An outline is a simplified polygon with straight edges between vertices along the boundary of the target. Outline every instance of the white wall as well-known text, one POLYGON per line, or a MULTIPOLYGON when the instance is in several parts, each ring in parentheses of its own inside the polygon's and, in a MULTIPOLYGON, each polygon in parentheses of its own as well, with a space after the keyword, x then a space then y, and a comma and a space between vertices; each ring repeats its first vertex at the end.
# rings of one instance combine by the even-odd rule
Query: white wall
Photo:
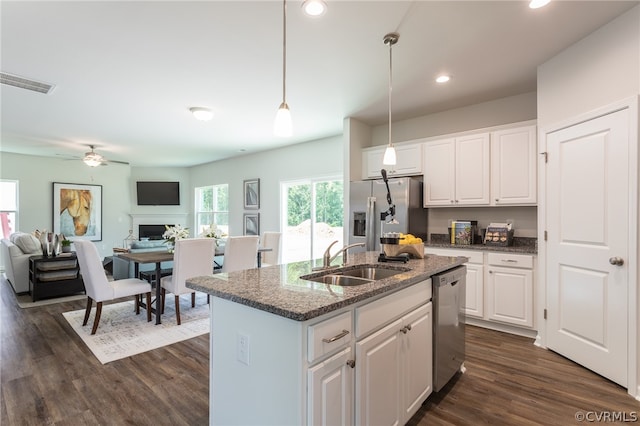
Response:
POLYGON ((113 246, 122 246, 123 240, 128 234, 131 188, 130 183, 131 175, 129 166, 115 163, 95 168, 87 167, 83 162, 62 159, 9 153, 0 153, 0 178, 5 179, 14 179, 19 181, 19 231, 32 232, 36 229, 53 231, 53 182, 81 184, 102 185, 102 241, 96 242, 102 256, 111 255, 113 246))
POLYGON ((334 137, 229 159, 197 166, 190 168, 190 180, 192 188, 198 187, 225 183, 229 185, 230 235, 243 235, 243 212, 256 212, 245 210, 243 200, 243 180, 260 178, 260 231, 280 231, 280 182, 304 178, 339 175, 343 175, 343 147, 342 136, 334 137))
POLYGON ((542 128, 620 100, 640 93, 640 6, 638 6, 588 36, 538 67, 538 126, 542 128))
MULTIPOLYGON (((523 94, 499 99, 491 101, 423 116, 393 123, 392 130, 392 139, 394 143, 416 139, 442 135, 536 119, 536 92, 531 92, 523 94)), ((388 143, 388 124, 373 127, 371 146, 384 145, 388 143)))

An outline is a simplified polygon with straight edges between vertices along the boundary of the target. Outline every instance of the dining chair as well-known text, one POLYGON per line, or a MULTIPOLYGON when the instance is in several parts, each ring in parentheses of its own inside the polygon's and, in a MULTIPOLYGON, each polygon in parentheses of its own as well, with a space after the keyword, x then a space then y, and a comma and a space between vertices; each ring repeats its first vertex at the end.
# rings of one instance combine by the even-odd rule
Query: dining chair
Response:
POLYGON ((267 266, 280 264, 281 262, 280 252, 281 248, 281 232, 264 232, 262 238, 262 248, 268 248, 272 251, 266 251, 261 253, 262 257, 262 266, 267 266))
POLYGON ((123 297, 135 296, 136 314, 139 314, 139 299, 142 294, 146 294, 147 317, 147 321, 151 321, 151 285, 145 281, 135 278, 130 278, 112 281, 108 280, 103 267, 97 248, 93 242, 84 240, 75 240, 74 242, 87 297, 87 304, 83 324, 84 327, 88 321, 94 299, 97 303, 96 312, 91 334, 95 334, 100 320, 103 302, 123 297))
POLYGON ((162 297, 162 311, 164 312, 166 292, 174 294, 176 316, 177 324, 181 325, 180 308, 180 295, 190 293, 191 295, 191 306, 195 308, 195 290, 186 287, 186 280, 191 277, 211 275, 213 271, 215 247, 215 239, 211 238, 193 238, 189 239, 181 239, 176 241, 175 246, 172 275, 161 278, 160 283, 162 287, 161 293, 162 297))
POLYGON ((259 236, 236 236, 234 237, 228 237, 225 245, 223 266, 221 272, 231 272, 239 270, 255 268, 257 267, 257 257, 259 242, 259 236))

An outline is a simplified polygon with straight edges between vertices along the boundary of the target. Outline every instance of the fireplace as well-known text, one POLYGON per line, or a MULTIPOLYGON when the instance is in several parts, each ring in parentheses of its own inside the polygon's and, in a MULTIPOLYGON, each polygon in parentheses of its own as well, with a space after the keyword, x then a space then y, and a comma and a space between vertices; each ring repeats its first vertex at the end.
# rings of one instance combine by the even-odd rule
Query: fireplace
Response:
MULTIPOLYGON (((162 236, 166 229, 165 225, 161 225, 153 224, 140 224, 138 227, 138 233, 140 240, 147 238, 150 240, 161 240, 162 236)), ((167 224, 166 226, 175 226, 171 224, 167 224)))

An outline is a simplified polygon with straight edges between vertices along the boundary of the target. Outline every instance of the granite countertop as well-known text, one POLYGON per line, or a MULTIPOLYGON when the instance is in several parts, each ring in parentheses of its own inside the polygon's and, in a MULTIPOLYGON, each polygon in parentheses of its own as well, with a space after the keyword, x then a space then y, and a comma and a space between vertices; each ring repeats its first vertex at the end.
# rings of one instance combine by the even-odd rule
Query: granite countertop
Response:
POLYGON ((504 247, 500 246, 495 246, 485 245, 481 243, 468 245, 454 245, 450 244, 448 235, 444 234, 431 234, 430 242, 424 243, 425 247, 444 248, 489 251, 506 252, 528 254, 537 254, 537 238, 519 237, 513 237, 513 245, 504 247))
MULTIPOLYGON (((407 270, 388 278, 357 286, 337 286, 300 279, 301 275, 312 274, 312 268, 321 264, 321 260, 299 262, 192 278, 187 281, 186 286, 192 289, 294 320, 304 321, 376 296, 420 282, 433 275, 463 264, 468 260, 464 257, 449 257, 428 255, 423 259, 413 259, 406 263, 396 262, 382 263, 385 267, 403 270, 407 270)), ((378 252, 350 253, 348 266, 377 264, 378 252)))

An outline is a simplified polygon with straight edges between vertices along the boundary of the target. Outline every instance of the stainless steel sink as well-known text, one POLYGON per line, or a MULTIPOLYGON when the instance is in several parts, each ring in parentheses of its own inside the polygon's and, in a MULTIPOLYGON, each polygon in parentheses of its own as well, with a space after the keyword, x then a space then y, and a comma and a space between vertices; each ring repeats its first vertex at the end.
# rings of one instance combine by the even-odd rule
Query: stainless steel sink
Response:
POLYGON ((356 286, 368 283, 374 281, 372 280, 349 276, 332 274, 327 274, 319 277, 311 278, 305 278, 309 280, 322 283, 327 284, 343 286, 356 286))
POLYGON ((409 268, 394 269, 375 265, 363 265, 356 267, 347 267, 327 270, 301 276, 300 278, 311 281, 334 285, 347 286, 356 286, 391 277, 400 273, 409 271, 409 268))

